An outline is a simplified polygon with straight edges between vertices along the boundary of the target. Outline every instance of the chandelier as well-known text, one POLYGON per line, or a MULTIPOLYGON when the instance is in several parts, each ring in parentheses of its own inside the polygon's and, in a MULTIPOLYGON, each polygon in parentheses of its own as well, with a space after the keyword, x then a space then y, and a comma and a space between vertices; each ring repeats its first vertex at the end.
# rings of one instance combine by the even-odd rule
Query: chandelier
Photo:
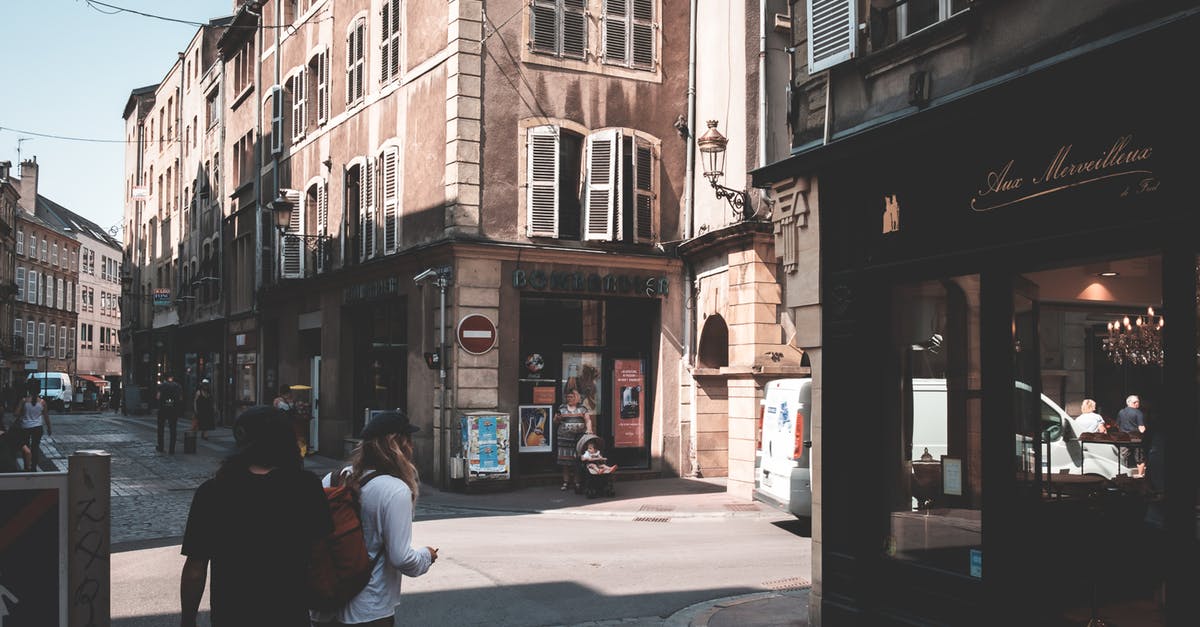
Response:
POLYGON ((1146 314, 1137 316, 1133 322, 1127 315, 1120 321, 1109 322, 1107 326, 1107 336, 1103 342, 1103 348, 1110 360, 1116 365, 1163 365, 1162 329, 1164 325, 1164 316, 1155 314, 1153 307, 1148 307, 1146 314))

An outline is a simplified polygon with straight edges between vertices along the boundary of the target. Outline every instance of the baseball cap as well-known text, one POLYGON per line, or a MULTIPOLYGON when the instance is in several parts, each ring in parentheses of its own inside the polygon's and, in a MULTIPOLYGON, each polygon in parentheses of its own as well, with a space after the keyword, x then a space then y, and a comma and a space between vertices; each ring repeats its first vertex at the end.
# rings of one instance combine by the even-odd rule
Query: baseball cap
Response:
POLYGON ((420 431, 419 427, 412 425, 404 412, 397 410, 382 412, 378 414, 365 426, 360 435, 362 439, 370 439, 395 433, 411 434, 420 431))

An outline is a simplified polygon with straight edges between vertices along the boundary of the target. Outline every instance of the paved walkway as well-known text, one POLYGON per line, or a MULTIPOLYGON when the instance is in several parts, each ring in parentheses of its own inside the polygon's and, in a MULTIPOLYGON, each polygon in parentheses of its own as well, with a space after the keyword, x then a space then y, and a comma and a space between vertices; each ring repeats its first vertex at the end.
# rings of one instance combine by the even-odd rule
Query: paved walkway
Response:
MULTIPOLYGON (((181 422, 175 454, 155 452, 156 428, 154 416, 126 416, 113 413, 54 416, 54 435, 43 438, 44 469, 66 469, 68 454, 79 449, 102 449, 112 453, 112 543, 114 552, 180 541, 194 489, 214 473, 220 462, 233 452, 234 442, 230 428, 218 428, 205 440, 198 440, 196 454, 184 454, 182 439, 186 423, 181 422)), ((416 514, 417 519, 495 512, 530 513, 562 517, 619 517, 648 523, 699 521, 735 517, 746 517, 785 521, 791 517, 764 504, 736 499, 726 494, 723 480, 695 480, 670 478, 615 482, 616 497, 591 499, 549 485, 499 492, 445 491, 423 484, 416 514)), ((725 626, 807 625, 809 581, 798 578, 768 583, 766 591, 704 602, 681 610, 667 618, 651 617, 584 623, 588 627, 616 625, 725 626)), ((341 466, 343 461, 313 454, 304 461, 306 467, 320 474, 341 466)))

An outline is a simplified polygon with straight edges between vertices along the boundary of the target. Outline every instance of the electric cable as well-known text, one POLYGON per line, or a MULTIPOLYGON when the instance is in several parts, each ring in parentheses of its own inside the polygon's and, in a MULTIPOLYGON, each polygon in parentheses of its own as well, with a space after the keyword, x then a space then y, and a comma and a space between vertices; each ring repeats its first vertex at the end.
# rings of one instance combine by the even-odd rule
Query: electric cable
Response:
MULTIPOLYGON (((100 13, 107 15, 115 15, 119 13, 128 13, 152 19, 194 26, 202 28, 231 28, 254 29, 260 28, 269 29, 293 29, 298 26, 302 26, 310 22, 317 12, 299 24, 276 25, 260 24, 244 26, 224 25, 214 25, 209 23, 177 18, 135 10, 95 0, 83 0, 88 7, 100 13), (104 7, 112 10, 105 12, 97 7, 104 7)), ((326 17, 316 22, 331 20, 333 17, 326 17)))
MULTIPOLYGON (((15 133, 35 136, 45 138, 60 140, 99 143, 112 143, 135 144, 139 142, 132 140, 125 140, 90 138, 68 136, 36 132, 8 127, 0 126, 0 132, 6 131, 15 133)), ((178 140, 172 140, 173 142, 178 140)))

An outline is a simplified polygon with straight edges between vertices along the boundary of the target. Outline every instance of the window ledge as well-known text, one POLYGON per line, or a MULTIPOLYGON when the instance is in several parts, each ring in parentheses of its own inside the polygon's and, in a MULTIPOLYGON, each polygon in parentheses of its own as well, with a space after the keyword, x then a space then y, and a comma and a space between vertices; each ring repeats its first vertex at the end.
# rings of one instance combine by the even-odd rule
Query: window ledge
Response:
POLYGON ((873 78, 961 41, 966 38, 976 21, 974 11, 967 9, 947 19, 927 27, 905 38, 887 45, 863 57, 860 63, 864 77, 873 78))
POLYGON ((250 83, 239 93, 235 96, 230 105, 230 110, 236 110, 240 105, 253 91, 254 87, 253 83, 250 83))

